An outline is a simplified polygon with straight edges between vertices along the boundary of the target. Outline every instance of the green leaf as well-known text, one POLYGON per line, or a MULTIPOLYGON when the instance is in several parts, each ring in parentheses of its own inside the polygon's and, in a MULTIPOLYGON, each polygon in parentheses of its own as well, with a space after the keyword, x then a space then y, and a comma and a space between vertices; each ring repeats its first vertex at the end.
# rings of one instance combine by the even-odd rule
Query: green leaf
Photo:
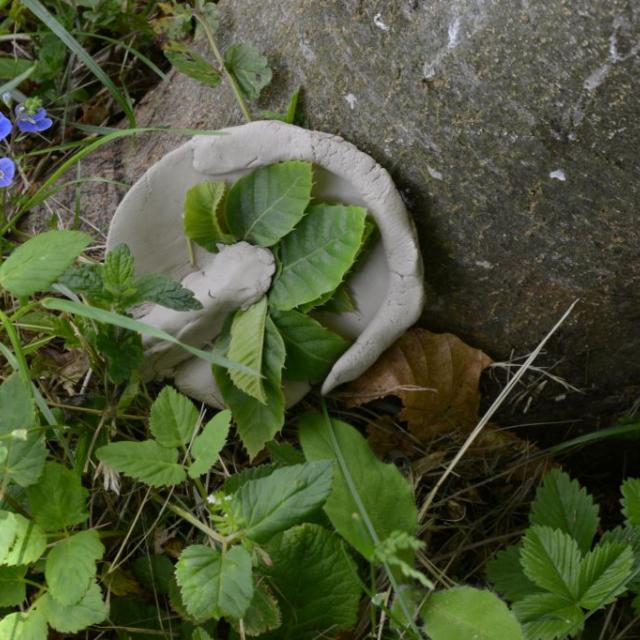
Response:
POLYGON ((45 563, 45 575, 50 594, 60 605, 72 605, 78 603, 85 595, 95 579, 97 570, 96 563, 103 556, 105 549, 96 530, 89 529, 63 539, 50 550, 45 563))
POLYGON ((0 56, 0 80, 10 80, 29 70, 34 64, 31 60, 24 58, 18 58, 11 56, 0 56))
POLYGON ((102 276, 104 288, 116 298, 129 296, 135 293, 135 274, 134 259, 127 244, 120 244, 107 253, 102 270, 102 276))
POLYGON ((37 561, 42 555, 46 548, 46 538, 44 533, 38 525, 19 514, 6 511, 0 511, 0 564, 9 566, 26 565, 37 561))
POLYGON ((224 53, 224 61, 226 69, 233 77, 244 98, 249 101, 255 100, 259 97, 261 90, 271 82, 272 73, 267 60, 253 45, 241 43, 228 47, 224 53))
POLYGON ((627 478, 621 486, 622 500, 622 511, 628 524, 636 526, 640 526, 640 478, 627 478))
POLYGON ((91 298, 101 297, 103 293, 103 283, 101 271, 101 265, 85 263, 73 264, 61 274, 56 282, 65 286, 75 293, 85 294, 91 298))
POLYGON ((498 553, 487 565, 487 573, 489 580, 500 594, 512 601, 518 601, 531 594, 539 591, 538 587, 525 576, 520 561, 521 546, 510 546, 498 553))
POLYGON ((27 487, 37 482, 42 472, 47 456, 47 451, 44 439, 36 433, 23 430, 17 430, 3 438, 5 452, 4 459, 0 455, 0 478, 8 479, 23 487, 27 487))
POLYGON ((377 542, 385 539, 395 531, 403 531, 415 537, 417 531, 417 513, 412 488, 394 465, 382 463, 372 452, 363 436, 353 427, 339 420, 329 420, 318 414, 306 414, 300 421, 300 441, 307 460, 335 460, 333 487, 324 509, 336 530, 367 559, 372 559, 377 542))
POLYGON ((316 382, 323 380, 337 359, 349 347, 349 342, 326 328, 312 318, 297 311, 273 311, 272 317, 283 338, 287 352, 283 377, 288 380, 292 380, 316 382))
POLYGON ((165 386, 152 405, 150 415, 150 431, 158 443, 164 447, 181 447, 190 442, 198 422, 199 414, 195 406, 188 398, 169 386, 165 386))
POLYGON ((230 427, 231 417, 231 412, 227 410, 220 412, 206 424, 202 431, 194 440, 191 450, 191 454, 194 459, 187 472, 191 478, 196 478, 206 473, 216 464, 219 455, 227 439, 230 427))
MULTIPOLYGON (((237 426, 238 433, 250 457, 254 458, 282 427, 284 423, 285 406, 281 382, 286 353, 283 340, 271 318, 266 319, 265 341, 262 372, 265 378, 263 383, 267 400, 265 404, 239 390, 232 382, 227 371, 219 367, 213 368, 215 378, 226 404, 231 410, 237 426)), ((228 332, 217 339, 216 346, 225 354, 229 339, 228 332)))
POLYGON ((222 208, 226 187, 224 182, 207 181, 196 184, 186 191, 184 206, 183 223, 185 236, 211 252, 217 252, 217 243, 223 243, 227 244, 234 242, 234 237, 225 230, 222 225, 223 218, 222 208))
MULTIPOLYGON (((254 590, 253 596, 249 606, 242 619, 243 627, 245 635, 250 636, 258 636, 279 627, 281 623, 281 615, 277 601, 272 592, 265 584, 256 584, 254 590)), ((240 625, 238 620, 232 619, 231 623, 236 632, 240 633, 240 625)))
POLYGON ((585 554, 590 548, 599 523, 598 513, 599 509, 585 489, 580 487, 577 481, 573 480, 564 472, 554 469, 546 475, 543 483, 538 489, 531 509, 530 520, 531 525, 547 526, 567 533, 577 541, 579 549, 585 554))
POLYGON ((169 594, 172 581, 174 577, 174 566, 170 559, 165 555, 150 555, 146 554, 133 561, 131 567, 136 578, 145 589, 165 595, 169 594))
POLYGON ((328 313, 347 313, 357 311, 357 307, 351 291, 347 283, 343 282, 328 300, 318 307, 318 310, 328 313))
POLYGON ((9 376, 0 386, 0 436, 5 436, 16 430, 29 429, 35 424, 35 409, 30 390, 25 384, 20 376, 17 372, 9 376))
POLYGON ((580 587, 579 594, 579 602, 582 607, 591 610, 597 609, 604 605, 615 601, 616 597, 626 590, 634 561, 633 553, 630 546, 625 544, 611 544, 601 543, 591 551, 587 553, 581 563, 579 580, 580 587))
POLYGON ((579 580, 581 557, 576 541, 569 535, 560 530, 541 526, 534 526, 528 529, 524 537, 520 558, 524 573, 533 582, 540 587, 570 601, 576 601, 580 591, 579 580))
POLYGON ((356 565, 338 536, 318 525, 307 523, 288 530, 273 540, 267 547, 267 551, 273 562, 266 570, 269 581, 273 586, 282 612, 282 625, 274 632, 265 636, 270 640, 310 640, 327 637, 336 637, 339 631, 352 628, 357 623, 361 589, 356 565))
POLYGON ((22 603, 26 596, 26 585, 24 581, 26 570, 26 566, 0 566, 0 607, 9 607, 16 606, 22 603))
POLYGON ((55 531, 73 526, 82 523, 88 518, 87 505, 88 491, 82 486, 80 478, 75 472, 60 464, 48 462, 38 483, 27 488, 27 496, 33 517, 46 531, 55 531))
POLYGON ((131 379, 142 364, 144 356, 144 349, 140 335, 135 332, 121 329, 110 325, 101 325, 95 339, 95 346, 97 351, 106 362, 109 378, 116 384, 121 384, 131 379))
POLYGON ((70 265, 91 242, 91 238, 87 234, 76 231, 56 231, 42 233, 35 236, 14 250, 0 267, 0 286, 19 297, 25 297, 46 289, 57 280, 70 265))
POLYGON ((9 640, 47 640, 48 634, 46 620, 40 608, 30 609, 27 613, 19 612, 10 614, 0 620, 0 637, 9 640))
POLYGON ((331 490, 332 478, 332 465, 330 461, 322 460, 278 469, 268 476, 257 480, 251 480, 245 483, 232 498, 231 508, 242 524, 245 535, 250 539, 259 544, 265 543, 277 533, 303 521, 324 503, 331 490))
MULTIPOLYGON (((265 296, 245 310, 238 310, 234 315, 230 330, 230 339, 227 357, 231 360, 257 371, 261 371, 263 359, 263 353, 265 341, 265 330, 267 314, 267 298, 265 296)), ((232 370, 229 374, 232 381, 237 388, 264 404, 266 400, 266 394, 261 376, 232 370)))
POLYGON ((208 87, 215 87, 219 85, 221 81, 221 76, 208 61, 195 51, 182 44, 172 41, 164 50, 164 55, 175 68, 181 73, 195 80, 208 87))
POLYGON ((539 593, 528 596, 514 605, 514 612, 524 627, 527 640, 553 640, 566 638, 570 634, 578 633, 583 627, 585 618, 582 610, 575 604, 551 593, 539 593))
POLYGON ((325 294, 334 291, 341 283, 354 262, 362 243, 365 227, 366 211, 362 207, 339 205, 316 204, 309 207, 308 212, 294 231, 284 238, 280 246, 280 260, 282 267, 274 281, 269 298, 273 308, 288 310, 316 300, 325 294))
POLYGON ((640 527, 626 525, 625 527, 619 526, 604 533, 600 540, 600 544, 622 544, 631 546, 634 557, 634 564, 632 568, 632 573, 633 577, 628 587, 636 591, 640 591, 640 527))
POLYGON ((100 448, 96 452, 96 456, 99 460, 113 469, 153 487, 163 487, 176 485, 187 479, 184 467, 178 463, 178 450, 164 447, 152 440, 137 442, 122 441, 111 443, 100 448))
POLYGON ((136 303, 145 302, 150 302, 178 311, 185 311, 198 310, 202 309, 202 305, 195 297, 193 292, 180 284, 167 277, 157 274, 147 274, 137 279, 135 283, 136 289, 136 303))
POLYGON ((104 621, 108 615, 108 605, 103 601, 101 591, 98 585, 94 582, 89 588, 82 599, 78 603, 71 605, 63 605, 52 598, 50 594, 46 594, 40 599, 39 603, 50 626, 61 633, 76 633, 86 628, 104 621))
POLYGON ((299 86, 293 94, 292 94, 288 104, 287 110, 285 113, 281 113, 270 111, 262 111, 260 115, 262 119, 273 120, 284 122, 288 124, 294 124, 302 126, 304 124, 304 120, 303 116, 298 114, 298 108, 300 101, 300 96, 301 90, 299 86))
POLYGON ((225 218, 227 226, 234 236, 269 248, 293 230, 303 216, 311 197, 312 177, 311 163, 299 161, 287 161, 260 168, 241 178, 231 187, 225 206, 225 218))
POLYGON ((201 545, 193 545, 184 549, 176 566, 176 576, 181 592, 184 604, 188 612, 197 619, 205 619, 211 617, 219 618, 225 616, 241 619, 249 607, 253 594, 252 566, 250 554, 243 548, 236 545, 223 554, 209 547, 201 545))
POLYGON ((509 610, 506 604, 491 592, 463 586, 431 594, 421 609, 421 615, 425 623, 425 629, 432 640, 452 640, 452 638, 472 638, 476 640, 524 640, 522 629, 514 616, 509 610))
POLYGON ((193 631, 192 635, 191 640, 214 640, 203 628, 199 627, 193 631))

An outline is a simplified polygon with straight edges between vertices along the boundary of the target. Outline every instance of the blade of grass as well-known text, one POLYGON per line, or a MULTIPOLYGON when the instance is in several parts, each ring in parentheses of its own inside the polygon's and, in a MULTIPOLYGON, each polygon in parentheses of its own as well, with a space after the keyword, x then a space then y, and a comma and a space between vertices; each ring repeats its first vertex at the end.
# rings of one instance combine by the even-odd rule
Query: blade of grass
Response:
POLYGON ((22 4, 28 9, 51 30, 74 55, 87 66, 90 71, 98 78, 111 94, 114 99, 122 108, 131 126, 136 127, 136 118, 130 102, 118 89, 109 77, 93 58, 67 30, 42 4, 39 0, 22 0, 22 4))
MULTIPOLYGON (((0 96, 6 93, 10 93, 14 92, 17 88, 24 80, 28 79, 36 68, 37 65, 34 64, 16 77, 1 85, 0 86, 0 96)), ((21 100, 23 95, 21 92, 18 92, 21 100)))

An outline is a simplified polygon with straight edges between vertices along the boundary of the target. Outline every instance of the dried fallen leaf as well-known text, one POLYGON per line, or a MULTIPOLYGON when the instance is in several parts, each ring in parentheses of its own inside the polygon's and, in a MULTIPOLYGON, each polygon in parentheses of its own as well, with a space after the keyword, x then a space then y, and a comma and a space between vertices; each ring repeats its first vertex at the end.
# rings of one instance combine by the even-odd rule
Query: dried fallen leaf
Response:
POLYGON ((406 421, 411 432, 421 441, 427 441, 441 433, 457 430, 469 431, 477 423, 480 399, 478 386, 481 373, 492 361, 485 353, 469 346, 452 334, 436 334, 426 330, 417 328, 409 331, 384 353, 372 367, 360 377, 348 385, 343 396, 350 406, 359 406, 373 400, 389 396, 397 396, 401 400, 403 407, 399 415, 400 419, 406 421))

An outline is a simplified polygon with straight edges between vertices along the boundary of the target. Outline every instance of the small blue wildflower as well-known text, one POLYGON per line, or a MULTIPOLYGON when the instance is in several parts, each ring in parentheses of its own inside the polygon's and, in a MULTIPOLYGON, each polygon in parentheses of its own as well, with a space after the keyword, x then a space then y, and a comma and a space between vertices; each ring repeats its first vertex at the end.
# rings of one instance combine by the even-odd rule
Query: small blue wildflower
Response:
POLYGON ((0 112, 0 140, 5 139, 11 132, 13 126, 10 120, 5 115, 0 112))
POLYGON ((8 187, 12 184, 15 173, 15 165, 14 161, 9 158, 5 157, 0 159, 0 188, 8 187))
POLYGON ((50 128, 53 123, 51 119, 47 117, 47 112, 41 105, 40 99, 36 98, 30 98, 23 103, 17 106, 15 110, 17 126, 21 132, 28 133, 41 132, 50 128))

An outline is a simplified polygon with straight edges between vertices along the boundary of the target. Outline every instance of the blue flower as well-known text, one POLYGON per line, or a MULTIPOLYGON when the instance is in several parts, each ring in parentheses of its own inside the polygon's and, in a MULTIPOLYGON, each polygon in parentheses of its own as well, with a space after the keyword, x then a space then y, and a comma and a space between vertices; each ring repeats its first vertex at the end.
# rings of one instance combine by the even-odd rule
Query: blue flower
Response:
POLYGON ((8 187, 12 184, 15 172, 15 163, 9 158, 5 157, 0 159, 0 188, 8 187))
POLYGON ((31 99, 17 106, 15 110, 17 126, 21 132, 28 133, 41 132, 51 127, 53 123, 51 119, 47 117, 47 113, 45 109, 40 106, 40 101, 36 99, 31 99))
POLYGON ((10 120, 5 115, 0 112, 0 140, 5 139, 11 132, 13 126, 10 120))

